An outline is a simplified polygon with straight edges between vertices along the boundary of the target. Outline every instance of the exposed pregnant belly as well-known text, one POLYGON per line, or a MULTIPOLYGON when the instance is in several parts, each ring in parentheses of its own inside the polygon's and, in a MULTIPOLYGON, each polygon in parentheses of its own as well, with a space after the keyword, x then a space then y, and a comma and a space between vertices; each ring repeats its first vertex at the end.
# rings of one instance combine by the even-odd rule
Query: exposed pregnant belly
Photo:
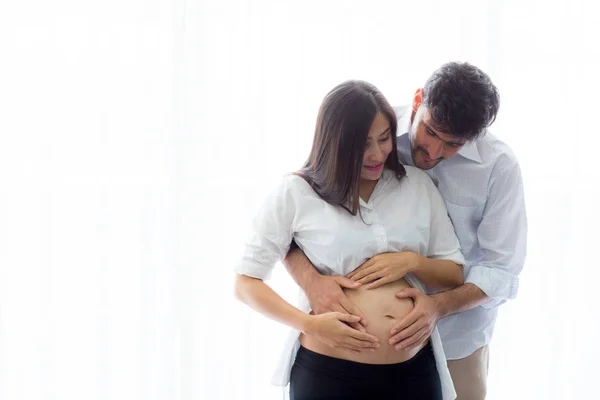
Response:
POLYGON ((402 362, 414 357, 421 347, 409 351, 403 350, 396 350, 389 343, 391 329, 414 308, 412 299, 399 299, 394 296, 401 289, 411 287, 405 279, 401 280, 387 284, 378 288, 369 290, 362 288, 354 290, 350 289, 344 290, 350 301, 356 305, 364 314, 368 322, 367 332, 379 338, 380 347, 373 352, 369 350, 362 350, 359 355, 348 350, 330 347, 316 338, 302 334, 299 342, 306 348, 318 353, 337 358, 371 364, 389 364, 402 362))

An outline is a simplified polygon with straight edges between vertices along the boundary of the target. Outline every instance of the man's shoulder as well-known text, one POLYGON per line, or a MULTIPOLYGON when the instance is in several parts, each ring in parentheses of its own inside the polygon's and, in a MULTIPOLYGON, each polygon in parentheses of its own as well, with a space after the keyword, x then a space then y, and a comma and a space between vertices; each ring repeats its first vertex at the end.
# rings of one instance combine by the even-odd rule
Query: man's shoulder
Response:
POLYGON ((494 166, 494 170, 501 171, 505 171, 514 168, 519 165, 518 159, 510 146, 502 140, 488 131, 484 136, 476 140, 477 147, 482 161, 486 164, 494 166))

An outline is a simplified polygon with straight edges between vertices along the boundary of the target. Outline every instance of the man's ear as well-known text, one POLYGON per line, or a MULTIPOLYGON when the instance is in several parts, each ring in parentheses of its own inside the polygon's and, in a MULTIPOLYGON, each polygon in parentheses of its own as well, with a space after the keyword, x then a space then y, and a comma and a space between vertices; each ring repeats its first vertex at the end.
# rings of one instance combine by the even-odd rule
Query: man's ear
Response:
POLYGON ((414 95, 412 106, 413 113, 414 112, 416 112, 421 105, 423 97, 423 88, 418 88, 420 89, 417 89, 414 95))

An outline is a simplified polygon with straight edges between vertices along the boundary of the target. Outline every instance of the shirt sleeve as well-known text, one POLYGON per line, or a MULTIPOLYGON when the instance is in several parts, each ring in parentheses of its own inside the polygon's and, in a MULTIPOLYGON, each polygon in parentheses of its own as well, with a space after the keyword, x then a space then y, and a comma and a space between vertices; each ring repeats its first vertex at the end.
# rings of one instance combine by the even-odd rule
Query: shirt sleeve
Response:
POLYGON ((484 209, 482 220, 477 229, 477 236, 482 254, 482 260, 471 267, 464 283, 472 283, 479 287, 489 297, 493 300, 483 305, 484 308, 491 308, 516 297, 519 284, 518 276, 523 267, 526 253, 527 227, 523 188, 520 167, 516 164, 507 170, 500 170, 493 174, 490 185, 488 199, 484 209))
POLYGON ((249 235, 246 241, 243 256, 234 269, 236 273, 264 280, 268 279, 275 264, 286 256, 293 237, 293 229, 296 212, 296 204, 291 181, 294 177, 288 177, 279 186, 264 202, 252 221, 249 235))
POLYGON ((433 259, 443 259, 450 260, 461 265, 465 265, 465 260, 460 248, 460 244, 448 215, 445 203, 438 189, 433 183, 429 177, 425 176, 431 202, 431 213, 429 242, 427 253, 427 257, 433 259))

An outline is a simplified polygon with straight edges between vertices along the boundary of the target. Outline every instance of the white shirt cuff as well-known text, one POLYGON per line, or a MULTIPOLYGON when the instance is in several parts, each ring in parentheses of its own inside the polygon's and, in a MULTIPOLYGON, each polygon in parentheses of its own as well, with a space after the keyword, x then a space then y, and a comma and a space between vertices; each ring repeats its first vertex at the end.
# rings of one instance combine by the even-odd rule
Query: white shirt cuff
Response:
POLYGON ((493 300, 482 305, 483 308, 493 308, 503 303, 507 300, 515 298, 518 290, 519 282, 518 276, 513 275, 501 269, 478 265, 474 265, 470 270, 466 278, 465 283, 471 283, 479 287, 488 297, 493 300))

